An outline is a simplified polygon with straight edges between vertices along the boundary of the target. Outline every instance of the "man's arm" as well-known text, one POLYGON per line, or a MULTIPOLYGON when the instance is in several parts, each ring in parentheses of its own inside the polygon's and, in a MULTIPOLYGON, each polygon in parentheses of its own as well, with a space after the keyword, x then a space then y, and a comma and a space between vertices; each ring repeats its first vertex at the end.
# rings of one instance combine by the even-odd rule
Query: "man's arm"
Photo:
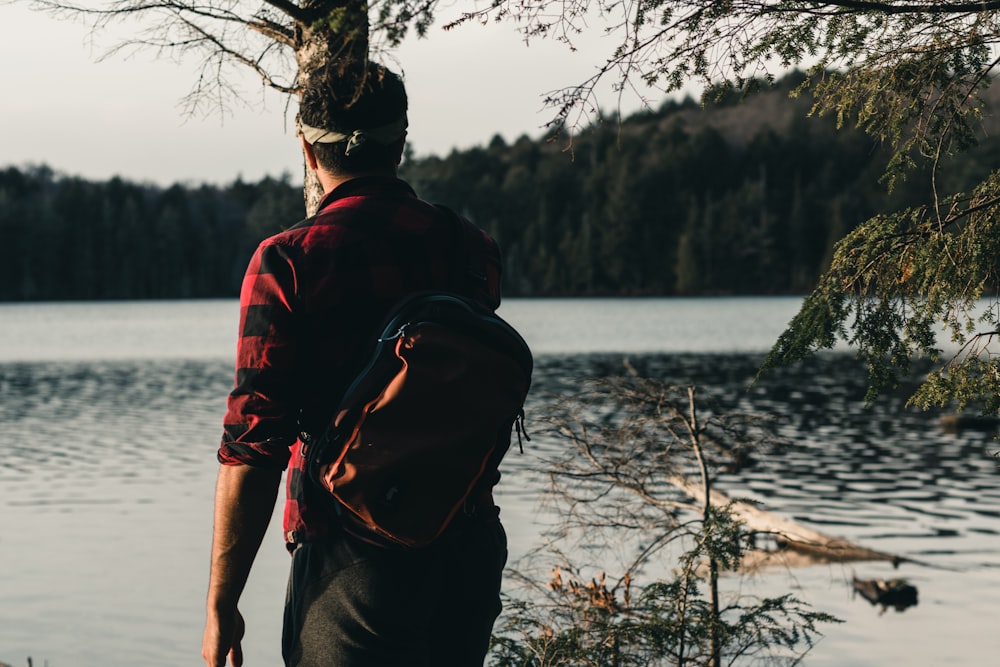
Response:
POLYGON ((237 609, 238 600, 247 581, 252 564, 260 546, 274 508, 280 484, 282 470, 242 465, 221 465, 216 488, 213 539, 207 606, 207 616, 203 645, 203 654, 207 667, 223 667, 228 656, 236 667, 243 663, 240 641, 243 633, 243 621, 237 609))

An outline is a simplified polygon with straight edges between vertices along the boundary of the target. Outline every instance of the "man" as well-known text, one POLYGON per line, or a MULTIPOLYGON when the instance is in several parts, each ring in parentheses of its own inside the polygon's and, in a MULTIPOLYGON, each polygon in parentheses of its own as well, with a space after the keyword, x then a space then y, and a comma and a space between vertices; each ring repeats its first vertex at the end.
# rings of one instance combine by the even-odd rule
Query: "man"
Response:
MULTIPOLYGON (((475 511, 458 517, 443 536, 424 549, 382 547, 350 535, 341 526, 331 501, 304 475, 299 434, 319 431, 362 363, 374 333, 392 305, 411 292, 452 288, 457 273, 455 218, 417 197, 409 186, 395 176, 405 143, 407 99, 400 77, 378 65, 334 67, 314 74, 300 104, 301 143, 308 166, 315 171, 325 192, 318 214, 262 242, 252 258, 242 288, 236 384, 230 396, 221 448, 203 655, 208 667, 243 664, 240 643, 244 627, 237 605, 272 512, 282 471, 289 468, 284 526, 292 561, 285 612, 282 650, 286 666, 482 666, 493 623, 500 610, 499 585, 506 558, 506 540, 487 490, 474 503, 475 511)), ((493 309, 499 304, 499 252, 494 242, 482 233, 478 249, 488 266, 478 298, 493 309)))

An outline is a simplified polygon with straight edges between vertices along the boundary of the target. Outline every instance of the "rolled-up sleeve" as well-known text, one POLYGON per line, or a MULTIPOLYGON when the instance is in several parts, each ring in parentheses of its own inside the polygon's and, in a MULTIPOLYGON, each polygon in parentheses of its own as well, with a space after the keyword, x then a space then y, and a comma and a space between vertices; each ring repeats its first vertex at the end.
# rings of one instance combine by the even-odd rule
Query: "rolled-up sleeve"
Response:
POLYGON ((297 297, 295 264, 289 247, 266 241, 257 248, 250 262, 241 287, 239 335, 237 349, 235 387, 229 395, 218 459, 221 464, 239 464, 284 469, 288 464, 291 446, 297 440, 299 401, 297 381, 297 337, 295 333, 297 297))

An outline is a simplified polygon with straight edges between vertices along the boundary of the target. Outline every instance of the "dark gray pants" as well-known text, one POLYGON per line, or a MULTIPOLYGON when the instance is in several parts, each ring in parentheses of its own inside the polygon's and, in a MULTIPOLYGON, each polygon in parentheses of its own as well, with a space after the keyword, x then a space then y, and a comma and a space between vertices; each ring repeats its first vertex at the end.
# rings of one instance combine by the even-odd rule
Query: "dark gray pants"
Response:
POLYGON ((342 533, 321 542, 300 545, 294 552, 285 611, 283 654, 286 667, 482 667, 494 622, 500 611, 499 589, 507 554, 505 534, 499 522, 469 522, 424 549, 379 548, 342 533))

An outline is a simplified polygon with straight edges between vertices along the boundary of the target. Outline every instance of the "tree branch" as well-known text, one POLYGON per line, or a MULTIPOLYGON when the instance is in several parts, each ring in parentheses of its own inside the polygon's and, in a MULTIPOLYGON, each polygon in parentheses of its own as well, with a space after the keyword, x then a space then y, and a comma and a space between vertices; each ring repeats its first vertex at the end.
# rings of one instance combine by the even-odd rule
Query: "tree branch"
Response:
POLYGON ((248 18, 233 12, 221 10, 215 7, 199 6, 186 2, 176 2, 168 0, 160 2, 116 2, 111 8, 93 8, 52 0, 32 0, 31 5, 41 10, 59 14, 88 16, 95 17, 95 25, 104 25, 113 20, 155 11, 164 11, 179 17, 188 14, 204 19, 243 26, 268 38, 287 46, 294 46, 294 35, 291 29, 278 23, 262 18, 248 18))
POLYGON ((896 4, 888 2, 870 2, 863 0, 835 0, 827 2, 815 2, 816 5, 838 7, 861 12, 877 12, 885 14, 936 14, 941 15, 950 14, 976 13, 994 11, 1000 8, 1000 1, 978 2, 911 4, 896 4))
POLYGON ((278 83, 260 64, 259 59, 253 59, 223 44, 220 39, 197 24, 187 20, 182 17, 178 17, 189 30, 200 36, 200 41, 212 45, 215 49, 216 55, 233 60, 253 70, 266 85, 279 92, 292 95, 295 91, 294 87, 278 83))
POLYGON ((305 23, 309 18, 309 12, 302 7, 286 0, 264 0, 265 4, 269 5, 288 16, 294 21, 300 23, 305 23))

